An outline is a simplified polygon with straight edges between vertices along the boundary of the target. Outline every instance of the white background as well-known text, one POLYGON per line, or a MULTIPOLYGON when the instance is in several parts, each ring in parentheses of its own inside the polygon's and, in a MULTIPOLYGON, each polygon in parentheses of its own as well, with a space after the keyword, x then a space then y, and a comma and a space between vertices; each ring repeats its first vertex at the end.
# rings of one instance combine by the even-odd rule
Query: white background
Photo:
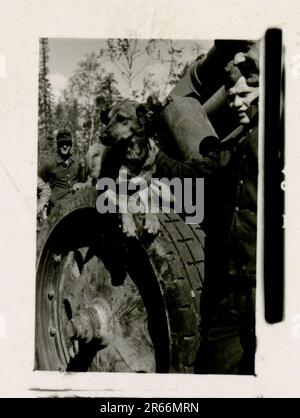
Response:
MULTIPOLYGON (((242 0, 221 1, 185 0, 84 0, 0 0, 0 7, 0 252, 0 396, 48 396, 52 390, 72 389, 75 394, 94 396, 185 396, 189 397, 220 396, 300 396, 300 230, 299 211, 300 195, 300 149, 299 145, 300 91, 300 57, 300 8, 295 0, 253 0, 249 2, 242 0), (228 376, 112 374, 64 374, 53 372, 33 372, 34 349, 35 283, 35 220, 37 153, 38 45, 39 37, 123 37, 199 39, 229 38, 254 39, 263 37, 266 29, 274 26, 283 28, 286 48, 286 162, 286 292, 285 321, 277 326, 266 325, 263 315, 261 274, 259 274, 257 317, 258 346, 256 363, 257 377, 228 376)), ((263 260, 259 259, 258 272, 263 260)), ((71 392, 55 393, 60 396, 71 392)))

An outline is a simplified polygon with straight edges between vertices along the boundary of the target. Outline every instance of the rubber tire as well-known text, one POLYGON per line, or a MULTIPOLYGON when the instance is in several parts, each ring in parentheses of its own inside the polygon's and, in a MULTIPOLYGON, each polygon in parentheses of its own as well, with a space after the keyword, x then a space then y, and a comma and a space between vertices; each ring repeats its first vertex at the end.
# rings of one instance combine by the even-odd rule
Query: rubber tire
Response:
MULTIPOLYGON (((151 244, 146 246, 142 244, 143 250, 151 265, 161 293, 167 323, 169 358, 162 359, 163 364, 167 364, 166 368, 160 366, 159 371, 173 373, 193 373, 193 366, 199 345, 200 307, 200 299, 204 277, 204 233, 198 225, 187 225, 178 214, 172 213, 167 214, 162 213, 158 215, 161 226, 160 234, 151 244)), ((96 211, 95 206, 97 192, 91 188, 78 191, 55 207, 40 231, 37 238, 37 279, 36 322, 38 322, 40 314, 39 309, 42 302, 39 298, 39 273, 43 258, 43 254, 55 230, 61 225, 61 221, 83 209, 92 209, 96 211)), ((42 337, 41 332, 36 324, 36 369, 43 369, 43 352, 40 343, 42 337)), ((154 305, 157 301, 152 301, 154 305)))

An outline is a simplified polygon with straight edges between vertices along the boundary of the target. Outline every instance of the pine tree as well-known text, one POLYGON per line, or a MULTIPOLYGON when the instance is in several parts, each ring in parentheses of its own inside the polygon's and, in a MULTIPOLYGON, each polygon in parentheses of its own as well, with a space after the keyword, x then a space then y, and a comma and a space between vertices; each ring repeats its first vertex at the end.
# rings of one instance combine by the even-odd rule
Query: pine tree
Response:
POLYGON ((100 112, 105 109, 112 106, 112 104, 121 99, 120 93, 116 86, 117 84, 114 74, 105 72, 94 52, 85 56, 83 60, 79 62, 72 76, 69 78, 67 86, 61 95, 57 103, 53 105, 52 119, 55 129, 69 128, 73 135, 74 141, 73 152, 77 155, 83 155, 91 144, 98 141, 100 132, 103 127, 100 117, 100 112))
POLYGON ((52 113, 52 98, 51 85, 49 79, 49 53, 48 38, 40 38, 40 54, 39 77, 39 95, 38 99, 39 111, 38 127, 39 139, 39 152, 45 153, 51 151, 52 147, 51 141, 53 138, 52 113))

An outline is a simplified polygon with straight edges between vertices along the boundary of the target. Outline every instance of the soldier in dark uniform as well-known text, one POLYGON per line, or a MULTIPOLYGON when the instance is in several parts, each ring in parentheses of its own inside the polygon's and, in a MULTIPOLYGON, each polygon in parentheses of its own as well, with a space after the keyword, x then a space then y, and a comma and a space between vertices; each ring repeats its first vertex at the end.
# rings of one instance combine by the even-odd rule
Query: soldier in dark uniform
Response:
POLYGON ((205 177, 205 222, 203 226, 207 235, 206 242, 206 275, 201 301, 201 342, 195 365, 195 373, 222 374, 254 374, 254 361, 256 345, 255 328, 256 240, 258 151, 258 77, 253 77, 255 66, 251 60, 251 75, 253 82, 249 85, 239 68, 249 69, 248 65, 238 66, 249 58, 236 56, 237 66, 232 61, 226 68, 226 87, 229 104, 240 122, 240 129, 232 136, 223 141, 213 150, 199 158, 181 163, 173 160, 160 151, 157 163, 157 172, 158 176, 177 177, 205 177))

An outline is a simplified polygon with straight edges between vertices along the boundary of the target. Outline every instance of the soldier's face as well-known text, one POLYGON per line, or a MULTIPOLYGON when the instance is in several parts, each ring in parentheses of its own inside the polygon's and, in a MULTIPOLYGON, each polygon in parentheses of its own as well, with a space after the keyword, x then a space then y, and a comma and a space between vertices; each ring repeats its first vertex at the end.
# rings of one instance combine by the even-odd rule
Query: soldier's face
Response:
POLYGON ((70 142, 61 142, 60 144, 59 142, 58 149, 59 153, 63 156, 67 156, 69 155, 71 151, 72 143, 70 142))
POLYGON ((244 125, 250 123, 250 118, 248 114, 251 104, 258 98, 259 92, 259 88, 250 86, 247 83, 245 77, 242 76, 228 91, 227 94, 228 103, 238 117, 240 123, 244 125))

